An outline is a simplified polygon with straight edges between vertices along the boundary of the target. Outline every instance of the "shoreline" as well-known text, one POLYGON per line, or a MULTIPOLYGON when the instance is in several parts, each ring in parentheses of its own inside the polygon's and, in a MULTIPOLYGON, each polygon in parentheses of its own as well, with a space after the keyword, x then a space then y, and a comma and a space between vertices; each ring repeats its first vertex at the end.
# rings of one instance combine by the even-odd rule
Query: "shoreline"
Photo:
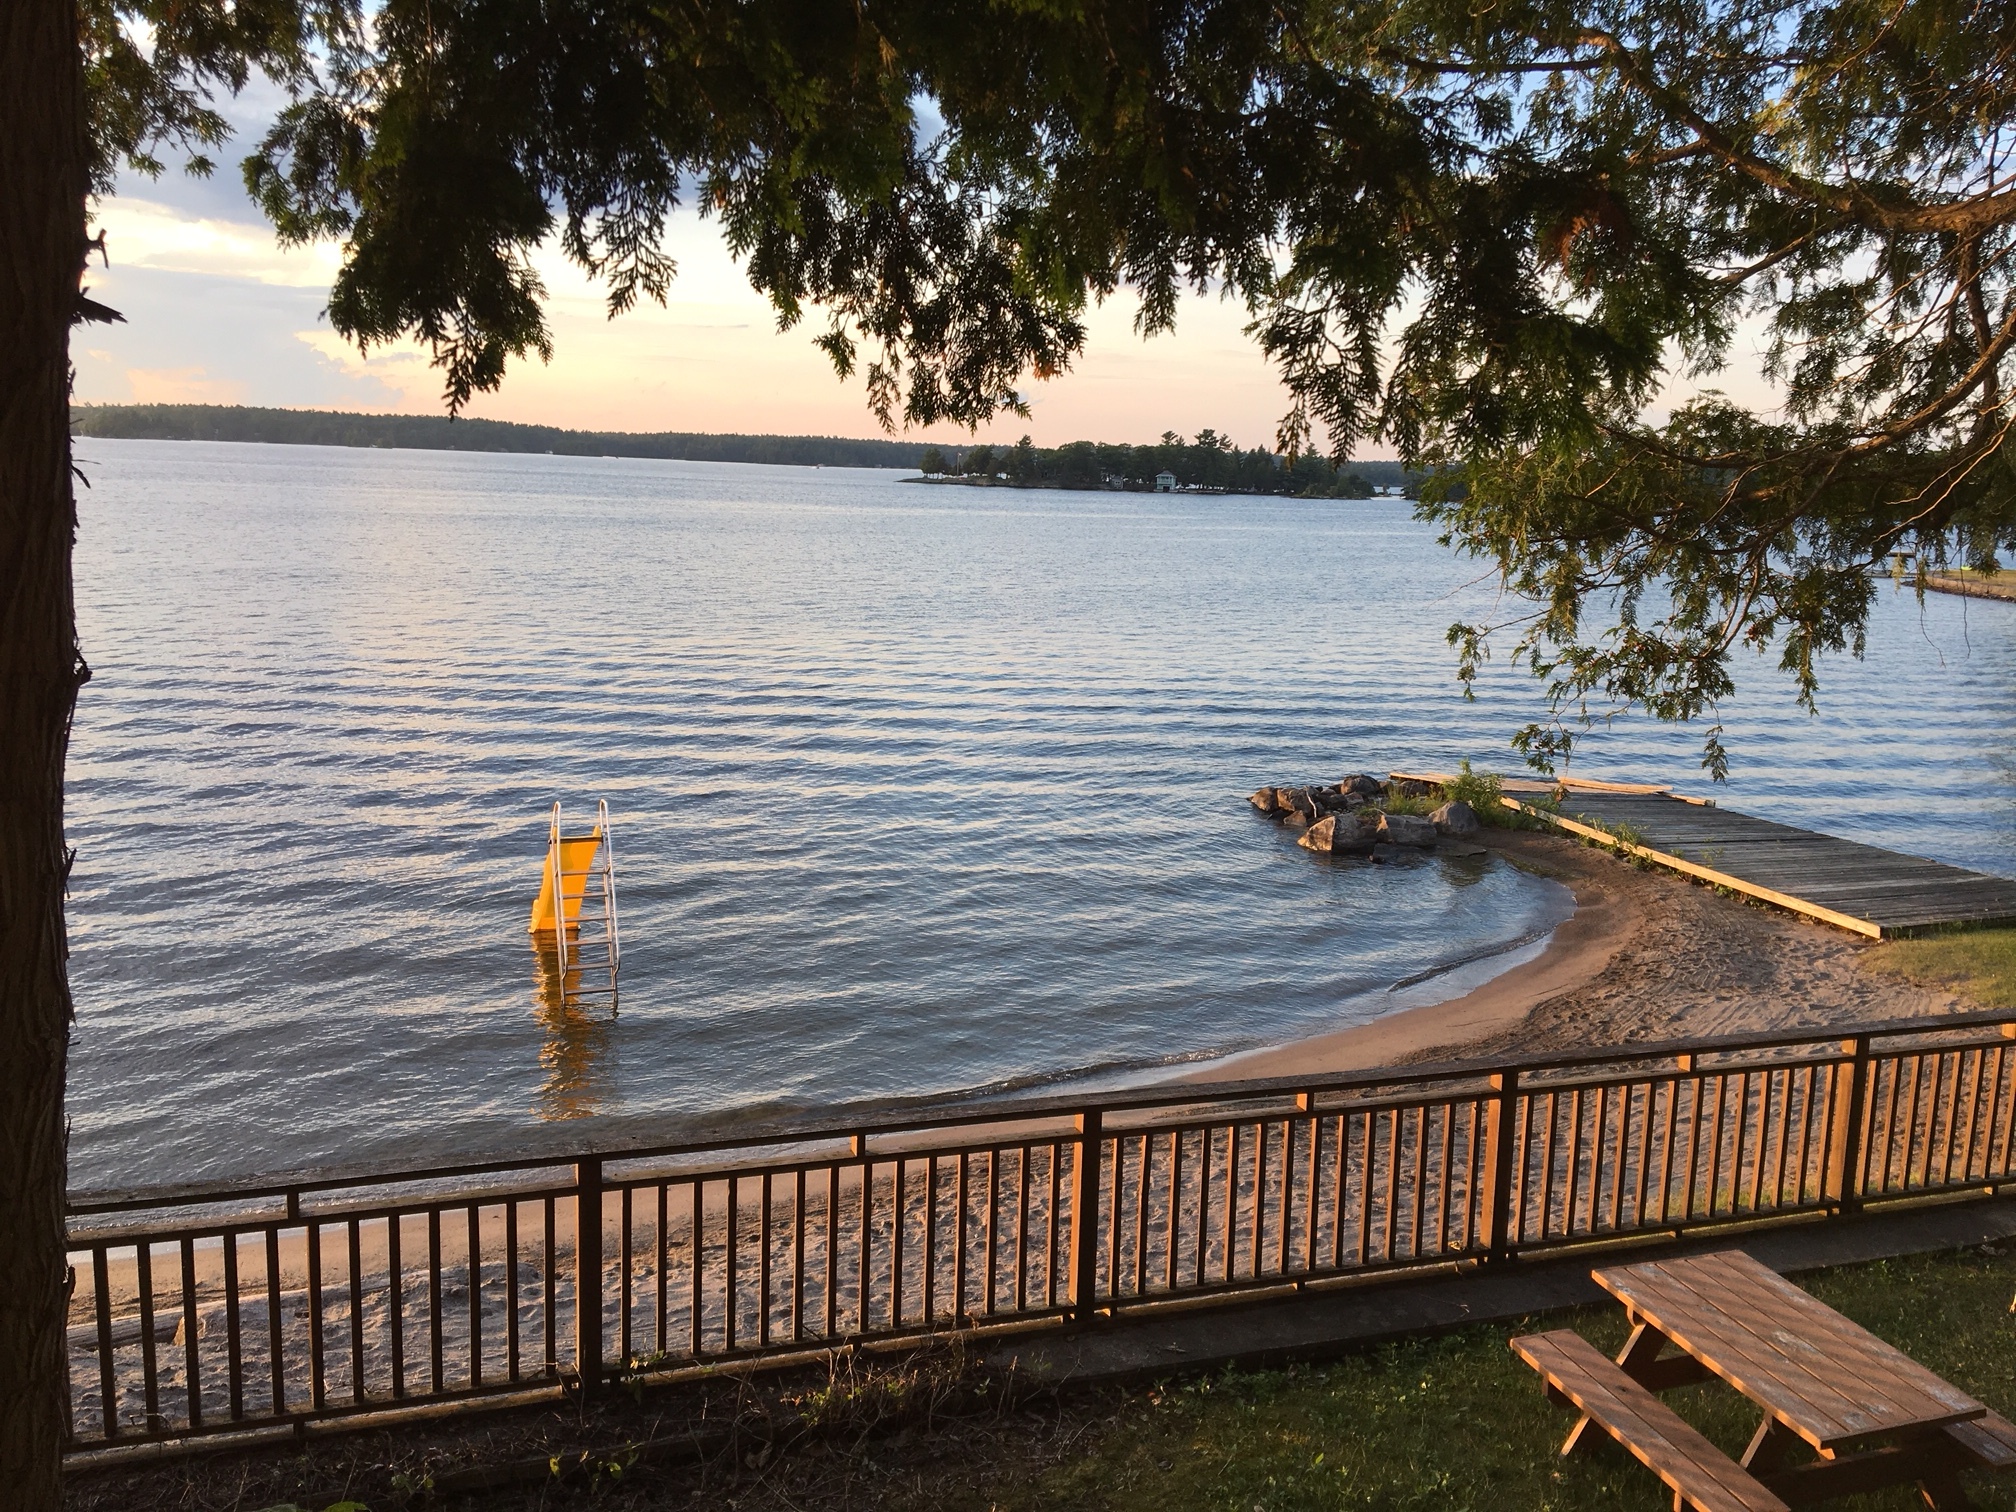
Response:
POLYGON ((1174 1083, 1372 1070, 1437 1059, 1630 1043, 1950 1014, 1972 1006, 1952 992, 1865 970, 1859 958, 1877 942, 1767 905, 1726 895, 1671 872, 1641 868, 1615 854, 1568 837, 1539 832, 1488 831, 1479 838, 1514 865, 1569 886, 1576 912, 1555 929, 1541 952, 1458 996, 1279 1045, 1242 1052, 1172 1075, 1174 1083))
POLYGON ((1511 1032, 1539 1003, 1592 982, 1612 963, 1625 938, 1644 922, 1637 898, 1603 869, 1583 863, 1580 846, 1555 850, 1548 837, 1513 831, 1487 831, 1475 838, 1520 869, 1564 884, 1574 897, 1573 912, 1549 933, 1535 958, 1512 964, 1466 992, 1437 1003, 1399 1009, 1375 1019, 1279 1045, 1244 1051, 1187 1070, 1173 1080, 1186 1083, 1376 1069, 1419 1059, 1430 1052, 1511 1032))

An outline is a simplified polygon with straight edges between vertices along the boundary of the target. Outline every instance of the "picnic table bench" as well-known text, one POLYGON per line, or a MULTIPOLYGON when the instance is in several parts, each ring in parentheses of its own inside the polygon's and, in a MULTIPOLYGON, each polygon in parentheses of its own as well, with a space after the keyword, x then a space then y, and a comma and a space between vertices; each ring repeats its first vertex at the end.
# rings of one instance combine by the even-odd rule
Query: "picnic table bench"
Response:
POLYGON ((1549 1395, 1572 1404, 1581 1413, 1561 1452, 1574 1454, 1597 1428, 1615 1439, 1675 1491, 1676 1506, 1708 1512, 1766 1512, 1914 1481, 1934 1512, 1970 1507, 1957 1476, 1963 1468, 2016 1469, 2016 1426, 1738 1250, 1700 1256, 1597 1270, 1591 1276, 1624 1305, 1634 1330, 1614 1363, 1570 1330, 1516 1338, 1511 1347, 1547 1381, 1549 1395), (1659 1391, 1710 1379, 1721 1379, 1763 1409, 1763 1418, 1740 1462, 1731 1460, 1657 1398, 1659 1391))

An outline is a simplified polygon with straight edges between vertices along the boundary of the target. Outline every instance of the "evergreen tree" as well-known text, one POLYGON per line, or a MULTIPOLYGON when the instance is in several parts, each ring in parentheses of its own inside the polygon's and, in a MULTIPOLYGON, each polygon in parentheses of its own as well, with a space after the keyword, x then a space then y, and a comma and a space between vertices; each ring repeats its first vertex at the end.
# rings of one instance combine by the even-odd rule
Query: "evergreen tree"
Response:
MULTIPOLYGON (((1085 343, 1084 303, 1130 285, 1150 334, 1172 323, 1183 288, 1217 286, 1246 301, 1291 397, 1278 440, 1298 455, 1320 439, 1336 462, 1382 438, 1425 475, 1423 507, 1457 547, 1491 559, 1520 608, 1517 646, 1561 713, 1519 736, 1540 764, 1568 753, 1580 718, 1623 704, 1708 724, 1703 760, 1719 775, 1726 759, 1713 718, 1739 648, 1771 649, 1809 704, 1825 653, 1858 647, 1874 595, 1868 568, 1895 549, 1983 564, 2016 544, 2016 493, 2003 443, 2016 413, 2003 369, 2016 342, 2016 195, 2010 187, 2016 0, 1931 0, 1882 8, 1845 0, 1620 0, 1608 6, 1209 0, 1004 7, 972 0, 758 0, 522 6, 513 0, 382 1, 253 0, 11 0, 0 63, 0 793, 0 891, 8 910, 0 957, 0 1483, 26 1512, 55 1512, 63 1421, 63 1079, 70 1009, 64 962, 62 761, 77 688, 89 673, 76 641, 69 568, 74 519, 67 400, 71 325, 118 318, 84 291, 89 204, 123 162, 145 172, 223 144, 213 96, 263 70, 292 98, 244 172, 283 241, 341 244, 330 325, 364 348, 415 337, 432 351, 451 409, 552 347, 532 251, 550 242, 607 287, 612 314, 665 293, 675 271, 661 238, 691 185, 787 326, 822 308, 818 344, 885 422, 982 424, 1026 409, 1023 382, 1061 372, 1085 343), (1752 407, 1711 390, 1667 404, 1667 382, 1742 361, 1760 321, 1770 401, 1752 407), (918 132, 920 99, 944 129, 918 132)), ((1494 626, 1453 626, 1460 677, 1473 677, 1494 626)), ((1191 449, 1165 435, 1160 466, 1191 449)))

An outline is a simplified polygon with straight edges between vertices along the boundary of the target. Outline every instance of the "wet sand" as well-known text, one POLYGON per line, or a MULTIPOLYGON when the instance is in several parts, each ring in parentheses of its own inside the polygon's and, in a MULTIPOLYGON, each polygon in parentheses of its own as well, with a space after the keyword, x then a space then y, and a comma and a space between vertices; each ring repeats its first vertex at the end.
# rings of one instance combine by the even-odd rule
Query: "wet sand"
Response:
POLYGON ((1539 956, 1446 1003, 1417 1008, 1279 1047, 1251 1052, 1189 1072, 1183 1080, 1204 1081, 1358 1070, 1447 1058, 1533 1052, 1945 1014, 1972 1006, 1949 994, 1864 969, 1859 959, 1874 943, 1826 925, 1728 896, 1665 871, 1647 870, 1575 840, 1545 833, 1489 831, 1482 839, 1515 865, 1566 884, 1574 893, 1577 907, 1539 956))

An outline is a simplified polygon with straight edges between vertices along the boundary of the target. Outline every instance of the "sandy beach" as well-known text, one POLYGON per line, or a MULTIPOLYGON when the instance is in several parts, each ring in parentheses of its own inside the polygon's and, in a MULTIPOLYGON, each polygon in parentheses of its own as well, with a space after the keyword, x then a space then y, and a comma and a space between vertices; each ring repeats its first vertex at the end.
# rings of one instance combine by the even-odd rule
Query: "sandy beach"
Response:
POLYGON ((1514 967, 1460 997, 1289 1044, 1244 1054, 1188 1073, 1185 1080, 1206 1081, 1368 1069, 1453 1057, 1550 1050, 1943 1014, 1969 1007, 1955 996, 1866 969, 1861 960, 1874 942, 1776 909, 1730 897, 1666 871, 1647 870, 1570 838, 1545 833, 1490 831, 1480 838, 1513 864, 1568 885, 1577 905, 1537 959, 1514 967))

